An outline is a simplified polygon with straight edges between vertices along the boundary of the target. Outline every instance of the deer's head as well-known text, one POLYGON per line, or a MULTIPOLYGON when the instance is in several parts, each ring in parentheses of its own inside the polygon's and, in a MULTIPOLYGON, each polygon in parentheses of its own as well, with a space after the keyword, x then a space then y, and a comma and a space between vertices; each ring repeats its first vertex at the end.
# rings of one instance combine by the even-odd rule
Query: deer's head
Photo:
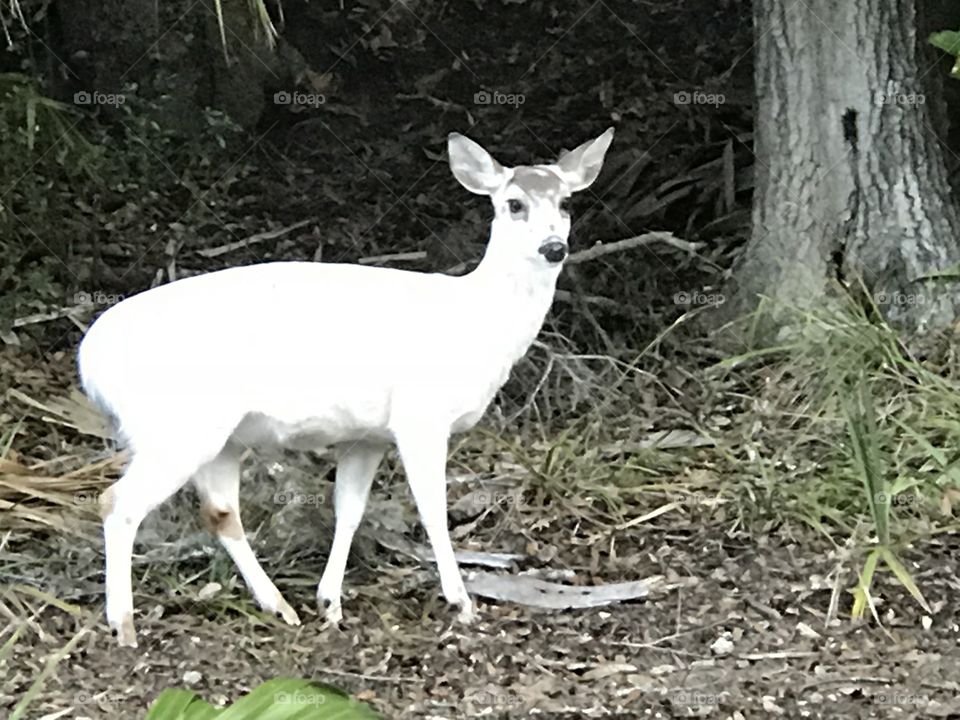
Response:
POLYGON ((614 131, 611 127, 598 137, 562 155, 554 163, 530 166, 504 167, 477 143, 458 133, 450 133, 448 140, 448 151, 452 173, 469 192, 490 196, 495 212, 487 254, 515 266, 521 262, 532 263, 539 267, 558 271, 568 253, 568 239, 571 223, 568 205, 571 195, 590 186, 598 176, 607 150, 611 143, 614 131))

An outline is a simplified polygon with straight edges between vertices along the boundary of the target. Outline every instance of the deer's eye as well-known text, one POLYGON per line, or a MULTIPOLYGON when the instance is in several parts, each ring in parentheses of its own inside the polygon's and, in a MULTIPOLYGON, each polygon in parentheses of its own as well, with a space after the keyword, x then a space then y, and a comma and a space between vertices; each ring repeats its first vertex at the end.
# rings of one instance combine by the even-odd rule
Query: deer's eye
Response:
POLYGON ((571 200, 569 197, 561 199, 559 206, 560 211, 565 215, 570 215, 572 207, 571 200))
POLYGON ((517 215, 521 213, 525 210, 525 206, 523 202, 517 199, 509 199, 508 202, 508 209, 512 215, 517 215))

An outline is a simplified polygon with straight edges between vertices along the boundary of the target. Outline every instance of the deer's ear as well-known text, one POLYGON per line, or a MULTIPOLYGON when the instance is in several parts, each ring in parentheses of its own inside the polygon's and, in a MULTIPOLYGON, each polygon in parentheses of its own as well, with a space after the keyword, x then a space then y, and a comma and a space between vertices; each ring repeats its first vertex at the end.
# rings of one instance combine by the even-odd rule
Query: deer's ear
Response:
POLYGON ((456 179, 470 192, 483 195, 490 195, 504 183, 506 173, 503 167, 485 150, 477 143, 458 133, 451 133, 448 137, 448 153, 451 170, 456 179))
POLYGON ((601 135, 593 140, 586 142, 569 152, 562 154, 556 163, 564 180, 570 187, 572 192, 580 191, 590 186, 599 175, 605 155, 612 141, 614 133, 614 128, 610 127, 601 135))

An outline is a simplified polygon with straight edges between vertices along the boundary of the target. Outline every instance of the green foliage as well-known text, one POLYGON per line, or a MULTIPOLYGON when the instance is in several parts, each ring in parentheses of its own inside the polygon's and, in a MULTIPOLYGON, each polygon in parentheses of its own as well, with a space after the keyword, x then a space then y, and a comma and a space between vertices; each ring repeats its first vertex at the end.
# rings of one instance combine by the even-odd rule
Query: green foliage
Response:
POLYGON ((890 488, 882 475, 881 440, 877 428, 875 408, 869 385, 861 374, 847 397, 843 398, 848 431, 851 443, 854 466, 863 483, 864 492, 879 542, 884 545, 889 544, 890 488))
POLYGON ((207 703, 191 692, 175 689, 165 690, 150 709, 145 720, 377 720, 378 716, 366 705, 355 700, 332 688, 304 680, 288 678, 277 678, 263 683, 228 708, 217 708, 207 703))
POLYGON ((207 107, 197 113, 198 118, 187 126, 175 127, 172 116, 178 112, 174 98, 166 95, 149 101, 131 94, 119 109, 120 123, 118 128, 99 127, 94 130, 104 143, 112 141, 121 147, 123 151, 113 156, 115 176, 123 181, 114 189, 135 198, 133 191, 162 190, 175 191, 184 177, 188 183, 194 176, 207 174, 214 158, 222 151, 230 151, 234 143, 242 134, 242 129, 222 112, 207 107), (122 136, 117 140, 113 135, 119 131, 122 136))
POLYGON ((879 561, 883 562, 920 605, 929 613, 928 604, 906 568, 891 548, 889 527, 891 500, 910 488, 911 481, 890 483, 884 476, 884 460, 881 447, 882 438, 878 431, 875 407, 869 385, 861 374, 845 403, 846 417, 856 471, 860 476, 879 544, 867 554, 859 578, 859 583, 853 591, 854 603, 850 614, 855 618, 862 617, 870 602, 870 590, 879 561))
MULTIPOLYGON (((155 100, 142 99, 130 91, 113 111, 93 117, 79 107, 46 97, 37 83, 23 74, 0 74, 0 166, 0 332, 9 331, 15 318, 74 304, 69 297, 82 288, 88 295, 103 288, 85 286, 90 276, 95 243, 103 241, 103 230, 110 232, 117 243, 116 230, 128 227, 132 238, 148 239, 145 225, 184 216, 193 206, 204 207, 196 198, 210 194, 209 187, 222 177, 215 167, 233 167, 234 148, 242 132, 224 113, 206 109, 197 111, 178 124, 186 115, 173 96, 161 95, 155 100), (171 197, 185 198, 186 208, 170 207, 171 197)), ((145 248, 134 247, 129 255, 142 258, 145 248)))
POLYGON ((922 361, 901 343, 896 332, 883 322, 876 308, 842 295, 832 307, 803 313, 794 311, 794 334, 787 343, 763 358, 767 368, 779 366, 783 405, 794 417, 788 422, 787 412, 777 424, 792 457, 803 457, 815 470, 781 490, 808 525, 831 535, 837 526, 852 535, 863 563, 854 590, 853 617, 861 617, 871 604, 869 593, 878 569, 886 567, 924 610, 929 606, 898 554, 914 539, 935 530, 939 518, 950 524, 950 500, 960 489, 960 475, 955 448, 960 447, 960 422, 952 420, 960 403, 960 371, 949 355, 938 364, 932 357, 922 361), (864 538, 863 526, 873 531, 864 538))
POLYGON ((931 44, 955 57, 956 61, 951 71, 951 77, 960 79, 960 32, 954 31, 940 31, 932 34, 928 40, 931 44))
POLYGON ((81 180, 89 181, 96 176, 103 153, 77 129, 82 117, 74 107, 46 97, 32 78, 16 73, 0 73, 0 137, 5 138, 0 148, 0 331, 14 314, 40 310, 63 297, 63 287, 58 278, 64 267, 57 258, 65 255, 65 244, 44 232, 46 223, 63 212, 64 198, 56 190, 81 180))
MULTIPOLYGON (((90 173, 91 169, 89 160, 96 155, 95 149, 82 135, 74 130, 80 115, 74 107, 46 97, 32 79, 19 73, 2 73, 0 77, 0 133, 15 145, 31 153, 37 150, 56 151, 51 159, 68 172, 75 171, 90 173)), ((29 158, 35 162, 42 158, 29 158)), ((20 166, 26 162, 21 159, 20 166)))

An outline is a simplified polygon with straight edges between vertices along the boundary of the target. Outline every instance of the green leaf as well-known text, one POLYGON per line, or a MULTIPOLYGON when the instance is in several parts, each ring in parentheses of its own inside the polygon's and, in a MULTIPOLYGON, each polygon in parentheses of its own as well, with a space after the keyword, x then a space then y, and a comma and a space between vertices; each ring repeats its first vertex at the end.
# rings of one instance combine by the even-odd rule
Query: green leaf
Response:
POLYGON ((204 701, 191 692, 171 689, 164 691, 150 709, 145 720, 272 720, 379 720, 379 716, 369 707, 333 688, 306 680, 289 678, 276 678, 263 683, 228 708, 218 709, 204 701))
POLYGON ((960 78, 960 32, 950 31, 944 31, 931 34, 928 41, 936 47, 958 58, 951 71, 951 77, 960 78))
POLYGON ((147 720, 205 720, 218 717, 221 711, 199 698, 195 693, 178 689, 166 689, 161 695, 148 712, 147 720))
POLYGON ((956 56, 960 54, 960 32, 952 31, 936 32, 930 35, 929 40, 930 44, 948 53, 956 56))
POLYGON ((851 613, 852 619, 858 619, 862 618, 868 605, 869 591, 872 584, 873 578, 880 555, 880 549, 878 548, 869 553, 867 557, 860 575, 858 586, 853 590, 854 598, 854 603, 851 613))
POLYGON ((931 443, 928 439, 908 425, 902 422, 895 417, 891 417, 891 420, 900 427, 903 432, 924 448, 927 454, 931 456, 943 471, 943 475, 948 477, 956 483, 960 487, 960 470, 957 466, 958 458, 949 459, 945 452, 931 443))
POLYGON ((880 443, 872 394, 868 385, 861 376, 857 381, 855 389, 855 396, 846 398, 844 402, 848 427, 855 463, 861 478, 880 544, 885 545, 889 544, 889 518, 890 500, 886 484, 883 480, 881 470, 880 443))
POLYGON ((897 578, 913 597, 917 602, 926 612, 930 613, 931 609, 909 572, 892 551, 887 548, 879 548, 885 562, 897 578))
POLYGON ((904 501, 896 501, 897 496, 905 493, 909 490, 919 487, 922 483, 919 479, 906 476, 899 476, 889 486, 888 501, 894 504, 902 504, 904 501))

